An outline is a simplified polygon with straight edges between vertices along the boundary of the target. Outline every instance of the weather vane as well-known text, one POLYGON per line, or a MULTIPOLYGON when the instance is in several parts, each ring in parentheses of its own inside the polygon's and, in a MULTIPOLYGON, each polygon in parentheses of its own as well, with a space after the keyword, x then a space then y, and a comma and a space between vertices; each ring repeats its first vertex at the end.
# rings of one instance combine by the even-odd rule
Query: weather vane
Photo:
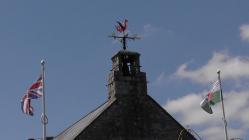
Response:
POLYGON ((113 35, 108 36, 113 38, 116 39, 120 39, 118 40, 122 43, 123 47, 123 50, 126 50, 127 46, 127 39, 130 40, 128 39, 133 40, 139 39, 141 38, 136 35, 131 36, 130 37, 126 31, 128 25, 128 21, 126 18, 125 21, 122 23, 118 21, 117 22, 118 25, 115 26, 116 30, 117 31, 119 35, 116 35, 114 31, 112 34, 113 35))

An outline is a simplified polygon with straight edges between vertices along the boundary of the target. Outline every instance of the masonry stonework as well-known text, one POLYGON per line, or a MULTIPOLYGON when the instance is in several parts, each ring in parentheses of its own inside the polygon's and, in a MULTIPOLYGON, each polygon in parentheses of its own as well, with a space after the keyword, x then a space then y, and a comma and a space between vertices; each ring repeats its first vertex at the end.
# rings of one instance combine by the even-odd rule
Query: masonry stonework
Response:
MULTIPOLYGON (((106 102, 71 126, 54 138, 54 140, 178 140, 180 132, 187 130, 179 123, 165 110, 154 100, 147 94, 147 88, 146 73, 140 71, 140 62, 139 60, 140 54, 135 52, 124 51, 120 51, 112 57, 112 69, 108 77, 108 99, 106 102)), ((190 133, 187 132, 183 135, 182 140, 196 140, 190 133)))

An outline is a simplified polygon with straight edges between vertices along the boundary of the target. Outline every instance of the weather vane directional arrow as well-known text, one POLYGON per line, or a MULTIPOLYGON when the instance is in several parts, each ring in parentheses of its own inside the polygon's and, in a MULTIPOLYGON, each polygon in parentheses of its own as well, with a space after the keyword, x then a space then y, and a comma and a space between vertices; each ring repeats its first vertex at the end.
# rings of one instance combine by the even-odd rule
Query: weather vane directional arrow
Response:
POLYGON ((130 37, 126 31, 128 23, 128 21, 126 18, 125 21, 122 23, 118 21, 117 20, 118 25, 115 26, 118 33, 122 35, 116 35, 115 32, 111 35, 108 37, 111 37, 115 39, 119 39, 123 46, 123 50, 126 50, 127 46, 127 41, 126 43, 127 39, 130 40, 142 39, 140 37, 136 35, 131 36, 130 37))

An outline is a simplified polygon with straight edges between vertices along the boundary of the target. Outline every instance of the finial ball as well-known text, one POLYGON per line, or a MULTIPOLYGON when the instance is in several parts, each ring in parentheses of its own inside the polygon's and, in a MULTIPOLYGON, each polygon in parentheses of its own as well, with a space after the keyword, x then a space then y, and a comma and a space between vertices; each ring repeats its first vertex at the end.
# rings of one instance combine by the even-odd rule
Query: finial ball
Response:
POLYGON ((45 64, 45 60, 42 59, 41 62, 42 66, 43 65, 45 64))
POLYGON ((221 72, 220 69, 217 69, 217 73, 220 73, 221 72))

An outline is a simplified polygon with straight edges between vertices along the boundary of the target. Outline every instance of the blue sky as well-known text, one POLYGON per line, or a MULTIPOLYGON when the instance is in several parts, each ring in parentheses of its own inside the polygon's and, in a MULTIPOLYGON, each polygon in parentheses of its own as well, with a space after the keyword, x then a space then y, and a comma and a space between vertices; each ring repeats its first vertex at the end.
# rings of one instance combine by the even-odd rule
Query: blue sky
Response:
POLYGON ((199 104, 209 89, 211 84, 216 78, 216 68, 221 69, 222 80, 230 137, 236 137, 247 138, 249 129, 249 102, 249 55, 249 1, 238 0, 202 1, 195 0, 181 1, 166 0, 150 1, 123 1, 111 0, 107 1, 53 0, 34 1, 2 0, 0 4, 0 62, 1 66, 0 75, 0 90, 1 96, 0 101, 1 117, 0 121, 1 139, 26 139, 30 137, 41 137, 40 114, 40 100, 35 100, 31 103, 35 109, 35 117, 30 117, 21 113, 20 102, 22 96, 30 84, 37 79, 40 72, 40 59, 46 59, 46 72, 47 114, 49 119, 48 130, 48 135, 53 136, 57 134, 105 101, 107 97, 107 76, 111 68, 111 57, 121 49, 120 44, 107 37, 113 32, 117 20, 129 19, 128 30, 130 34, 139 34, 143 38, 138 41, 128 43, 128 50, 141 53, 141 59, 142 71, 147 72, 148 88, 148 93, 184 126, 188 126, 195 131, 204 139, 215 140, 223 138, 223 128, 221 118, 220 104, 214 107, 214 114, 210 115, 201 110, 199 104))

